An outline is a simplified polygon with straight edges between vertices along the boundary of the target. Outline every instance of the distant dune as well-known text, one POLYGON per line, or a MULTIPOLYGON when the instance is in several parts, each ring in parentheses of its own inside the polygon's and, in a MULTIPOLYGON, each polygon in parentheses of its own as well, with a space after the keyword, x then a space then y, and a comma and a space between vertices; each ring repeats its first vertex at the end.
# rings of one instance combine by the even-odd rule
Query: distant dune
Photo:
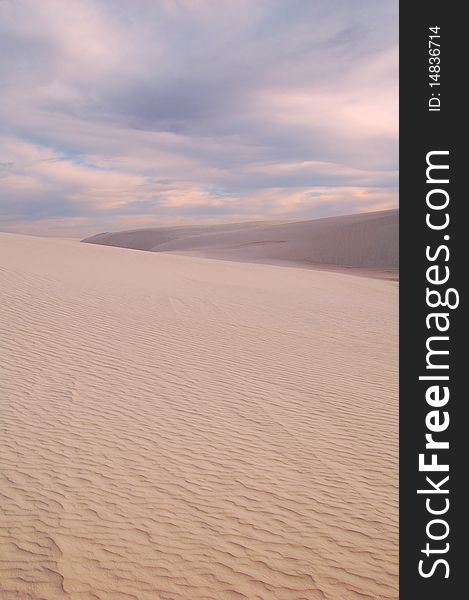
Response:
POLYGON ((396 271, 398 267, 398 224, 399 214, 398 210, 385 211, 294 222, 263 222, 201 227, 179 227, 147 229, 100 234, 87 238, 83 242, 159 252, 183 253, 227 260, 280 264, 287 263, 303 266, 327 266, 396 271))
MULTIPOLYGON (((392 282, 321 271, 235 262, 160 253, 138 252, 59 240, 0 234, 0 343, 1 415, 0 474, 2 505, 0 554, 4 559, 0 581, 0 598, 111 600, 137 598, 141 600, 396 600, 398 593, 398 403, 397 399, 398 287, 392 282)), ((395 213, 289 225, 257 227, 253 238, 247 229, 231 238, 236 244, 267 241, 277 253, 284 243, 298 249, 316 228, 322 250, 313 256, 345 261, 346 256, 332 244, 340 231, 358 247, 351 261, 368 264, 365 250, 372 244, 356 238, 361 232, 374 231, 390 236, 395 213)), ((209 236, 202 233, 199 243, 209 247, 209 236)), ((386 264, 391 258, 372 256, 386 264)))

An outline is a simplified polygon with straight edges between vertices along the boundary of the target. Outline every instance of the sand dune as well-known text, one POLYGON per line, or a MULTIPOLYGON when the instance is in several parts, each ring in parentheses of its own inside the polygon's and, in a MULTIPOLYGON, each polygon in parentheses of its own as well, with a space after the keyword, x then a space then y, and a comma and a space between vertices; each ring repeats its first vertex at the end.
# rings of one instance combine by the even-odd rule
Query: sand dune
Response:
POLYGON ((398 210, 392 210, 304 221, 276 223, 268 222, 238 224, 227 226, 181 228, 175 227, 138 230, 99 234, 85 239, 85 242, 160 252, 176 252, 228 260, 273 263, 295 263, 302 266, 332 265, 336 266, 397 271, 398 265, 398 210))
POLYGON ((1 599, 145 600, 372 600, 397 598, 397 288, 395 283, 334 273, 138 251, 0 233, 0 257, 1 495, 0 554, 2 558, 0 593, 1 599))

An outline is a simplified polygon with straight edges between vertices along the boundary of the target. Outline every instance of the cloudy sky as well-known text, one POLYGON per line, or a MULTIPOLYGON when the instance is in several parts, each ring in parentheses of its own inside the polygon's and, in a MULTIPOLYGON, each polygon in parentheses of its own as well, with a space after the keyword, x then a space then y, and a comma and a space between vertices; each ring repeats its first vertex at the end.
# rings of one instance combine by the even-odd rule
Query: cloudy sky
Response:
POLYGON ((301 219, 389 208, 397 206, 398 66, 398 0, 0 0, 0 230, 44 235, 81 236, 101 231, 160 225, 267 219, 301 219))

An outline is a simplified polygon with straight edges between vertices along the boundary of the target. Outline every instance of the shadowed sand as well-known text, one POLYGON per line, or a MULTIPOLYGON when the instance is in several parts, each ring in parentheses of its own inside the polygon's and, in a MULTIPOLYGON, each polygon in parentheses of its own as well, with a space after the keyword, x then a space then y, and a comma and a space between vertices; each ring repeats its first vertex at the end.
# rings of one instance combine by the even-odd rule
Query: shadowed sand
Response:
POLYGON ((397 599, 397 285, 392 282, 320 271, 137 251, 0 233, 0 250, 1 502, 0 553, 2 560, 0 595, 2 599, 147 600, 368 600, 397 599))
POLYGON ((319 267, 332 266, 362 270, 364 274, 386 278, 397 278, 398 262, 398 210, 383 211, 304 221, 276 223, 271 222, 245 223, 212 226, 155 228, 99 234, 85 239, 83 242, 159 252, 174 252, 228 260, 293 265, 305 267, 319 267))

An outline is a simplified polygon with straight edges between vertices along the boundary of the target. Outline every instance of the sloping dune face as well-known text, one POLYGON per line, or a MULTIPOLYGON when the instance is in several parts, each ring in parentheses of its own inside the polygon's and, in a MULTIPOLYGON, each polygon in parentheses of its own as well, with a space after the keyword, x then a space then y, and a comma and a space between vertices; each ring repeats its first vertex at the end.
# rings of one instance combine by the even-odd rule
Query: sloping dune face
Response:
POLYGON ((263 223, 257 222, 248 222, 222 225, 194 226, 185 227, 181 226, 141 229, 99 233, 81 241, 88 243, 133 249, 151 251, 157 251, 158 247, 162 246, 168 243, 195 237, 199 238, 208 234, 216 234, 241 230, 245 231, 253 227, 255 228, 263 223))
POLYGON ((84 240, 85 242, 164 252, 189 252, 206 257, 257 262, 286 262, 310 266, 319 265, 389 269, 397 269, 399 260, 398 247, 398 224, 399 214, 397 210, 386 211, 287 223, 247 223, 228 226, 183 228, 163 228, 101 234, 84 240))
POLYGON ((2 559, 0 598, 97 600, 225 600, 355 600, 397 599, 397 289, 395 283, 335 273, 133 251, 54 240, 0 234, 1 497, 0 552, 2 559))

